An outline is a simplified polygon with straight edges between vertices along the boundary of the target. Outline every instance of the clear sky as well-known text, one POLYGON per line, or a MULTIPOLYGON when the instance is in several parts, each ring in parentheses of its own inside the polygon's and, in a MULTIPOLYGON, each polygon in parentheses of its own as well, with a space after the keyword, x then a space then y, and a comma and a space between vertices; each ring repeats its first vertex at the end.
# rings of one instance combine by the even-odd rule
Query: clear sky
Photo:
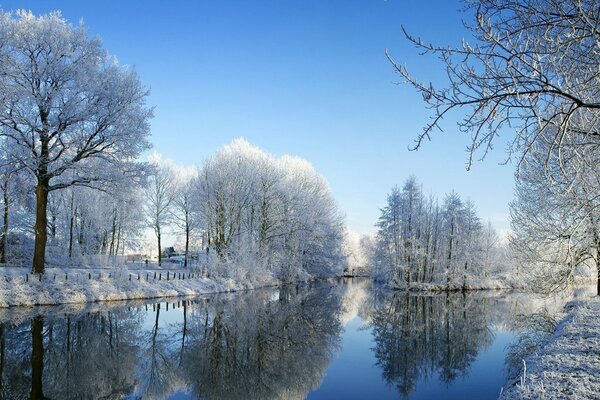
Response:
POLYGON ((406 64, 422 80, 436 82, 443 78, 443 66, 434 59, 423 57, 403 38, 401 26, 428 41, 441 44, 457 44, 466 35, 460 1, 395 0, 199 1, 75 1, 0 1, 0 7, 6 11, 24 8, 39 14, 59 9, 65 18, 76 25, 81 18, 92 35, 101 37, 106 49, 124 64, 134 65, 143 83, 151 89, 149 102, 156 107, 152 127, 152 141, 157 152, 183 165, 201 164, 204 158, 239 136, 277 156, 291 154, 306 158, 326 177, 352 230, 363 233, 375 232, 374 224, 392 185, 401 185, 410 174, 416 175, 426 193, 441 196, 453 189, 474 201, 482 217, 503 231, 508 229, 508 205, 513 193, 513 167, 498 164, 506 157, 502 142, 485 161, 466 171, 468 137, 458 132, 455 120, 444 121, 444 130, 415 153, 407 150, 429 117, 421 96, 406 85, 395 85, 398 79, 384 53, 386 47, 398 62, 406 64))

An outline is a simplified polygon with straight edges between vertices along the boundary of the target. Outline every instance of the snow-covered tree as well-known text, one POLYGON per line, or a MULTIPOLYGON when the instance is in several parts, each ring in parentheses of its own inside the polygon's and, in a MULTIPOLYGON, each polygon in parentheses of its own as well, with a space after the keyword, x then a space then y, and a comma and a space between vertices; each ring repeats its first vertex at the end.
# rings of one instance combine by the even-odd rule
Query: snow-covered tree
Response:
POLYGON ((548 150, 549 143, 540 141, 527 158, 527 162, 516 177, 516 198, 511 204, 512 229, 511 246, 516 254, 520 269, 526 276, 531 277, 536 289, 543 290, 553 290, 564 287, 578 273, 588 274, 593 270, 598 284, 598 291, 600 295, 600 219, 597 214, 600 209, 600 170, 597 157, 583 159, 571 153, 579 151, 578 146, 565 146, 561 151, 561 157, 569 158, 569 163, 561 165, 556 157, 546 166, 544 160, 548 151, 555 152, 559 150, 548 150))
POLYGON ((205 162, 194 184, 197 194, 197 208, 210 244, 209 249, 213 249, 220 260, 226 262, 227 268, 219 273, 237 277, 250 275, 254 277, 269 276, 287 280, 303 277, 334 275, 341 271, 344 257, 342 246, 343 240, 342 219, 327 184, 308 162, 299 158, 287 156, 277 159, 239 138, 205 162), (238 270, 243 264, 247 267, 238 270))
MULTIPOLYGON (((437 201, 433 196, 426 200, 415 177, 410 177, 403 186, 402 190, 395 186, 388 197, 386 206, 381 209, 381 215, 377 224, 378 230, 370 264, 377 279, 393 282, 400 285, 409 285, 413 282, 424 283, 433 283, 454 288, 462 287, 467 288, 473 280, 480 277, 484 266, 491 270, 495 264, 489 261, 489 255, 496 244, 485 246, 487 236, 483 234, 483 227, 474 205, 471 201, 464 201, 454 192, 447 195, 440 208, 437 201)), ((492 228, 490 235, 494 232, 492 228)))
POLYGON ((194 181, 197 177, 197 170, 188 170, 179 168, 176 172, 176 192, 173 201, 172 221, 185 236, 184 255, 184 267, 187 267, 189 262, 190 242, 192 235, 199 225, 198 216, 196 210, 196 203, 195 198, 196 194, 194 181))
POLYGON ((175 174, 170 165, 164 162, 160 156, 156 155, 150 161, 153 171, 148 180, 144 189, 145 205, 145 211, 144 209, 146 224, 153 230, 157 240, 158 260, 160 266, 162 262, 162 245, 161 240, 165 228, 172 220, 172 209, 177 193, 177 187, 175 174))
POLYGON ((13 145, 12 155, 35 179, 36 206, 35 247, 32 272, 43 273, 47 238, 47 210, 49 193, 75 185, 94 186, 137 175, 141 165, 135 162, 138 155, 148 148, 149 121, 153 112, 144 104, 148 93, 132 70, 121 67, 102 47, 99 38, 89 38, 87 30, 83 26, 73 27, 56 12, 37 17, 26 11, 19 11, 14 15, 0 11, 0 136, 13 145))
MULTIPOLYGON (((568 142, 578 142, 581 147, 590 146, 588 139, 594 140, 600 137, 597 121, 600 114, 600 99, 596 89, 600 82, 598 42, 600 35, 597 27, 600 22, 600 3, 595 1, 575 0, 468 0, 466 9, 471 22, 466 23, 474 42, 463 41, 461 46, 433 45, 406 33, 406 37, 423 53, 439 57, 445 65, 448 81, 447 87, 438 87, 421 82, 402 65, 394 63, 394 67, 401 77, 421 93, 425 102, 433 111, 433 118, 416 140, 416 148, 438 127, 442 119, 455 110, 464 110, 466 115, 458 125, 471 136, 469 166, 480 151, 485 155, 491 149, 499 134, 515 132, 509 151, 522 160, 523 155, 534 149, 534 145, 545 131, 550 131, 551 147, 547 149, 545 162, 561 153, 551 152, 551 148, 561 149, 568 142)), ((597 151, 598 141, 591 145, 597 151)))

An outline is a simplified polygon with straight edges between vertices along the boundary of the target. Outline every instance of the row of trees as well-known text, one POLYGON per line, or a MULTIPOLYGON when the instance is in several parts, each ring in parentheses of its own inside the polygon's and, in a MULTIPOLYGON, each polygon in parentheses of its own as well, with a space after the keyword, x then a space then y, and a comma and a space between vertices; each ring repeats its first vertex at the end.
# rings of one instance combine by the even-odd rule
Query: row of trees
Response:
POLYGON ((32 260, 34 273, 42 273, 53 256, 113 255, 140 246, 143 229, 150 227, 155 234, 160 265, 165 229, 175 226, 185 235, 185 262, 186 266, 194 233, 205 235, 207 252, 214 248, 214 267, 224 274, 244 275, 249 272, 281 278, 329 274, 336 270, 341 256, 342 227, 335 203, 325 182, 307 162, 289 156, 277 160, 242 141, 235 142, 207 161, 198 173, 187 173, 155 157, 148 163, 136 161, 150 146, 148 139, 152 109, 146 105, 147 91, 131 68, 122 67, 102 48, 99 38, 90 38, 83 26, 72 27, 57 12, 38 17, 24 11, 13 14, 0 11, 0 185, 3 223, 0 235, 0 262, 32 260), (234 273, 227 267, 232 261, 247 266, 234 273))
POLYGON ((147 92, 132 69, 122 67, 103 49, 98 38, 89 38, 84 26, 72 27, 56 12, 37 17, 27 11, 18 11, 15 15, 0 11, 0 143, 3 155, 0 159, 3 178, 4 228, 2 232, 2 255, 6 257, 8 236, 7 231, 11 200, 7 195, 15 175, 26 174, 24 180, 30 185, 24 193, 34 193, 34 224, 33 272, 44 273, 48 231, 52 232, 52 226, 48 227, 48 214, 52 195, 68 188, 87 187, 116 192, 115 187, 144 176, 146 166, 136 161, 139 155, 149 148, 149 120, 152 116, 152 109, 146 105, 147 92))
MULTIPOLYGON (((306 161, 288 156, 276 159, 239 138, 207 160, 201 168, 182 168, 153 154, 145 170, 147 175, 142 182, 114 182, 99 189, 75 186, 51 193, 47 202, 48 263, 55 264, 81 262, 81 256, 114 255, 144 250, 144 230, 152 230, 156 240, 152 250, 161 262, 164 233, 181 235, 185 267, 192 255, 204 250, 215 273, 226 276, 260 279, 271 277, 286 279, 337 274, 343 267, 343 232, 342 219, 326 183, 306 161)), ((29 175, 21 171, 4 175, 0 185, 5 213, 1 252, 3 261, 22 262, 30 256, 34 207, 36 202, 28 189, 34 183, 29 175)), ((0 156, 11 157, 5 151, 0 156)))
POLYGON ((473 17, 467 25, 473 43, 463 41, 462 46, 433 45, 407 33, 406 37, 423 53, 439 57, 445 65, 448 81, 446 86, 434 86, 420 81, 403 66, 393 63, 398 74, 418 90, 433 113, 432 120, 417 138, 416 148, 455 110, 464 110, 466 115, 459 123, 461 130, 470 135, 469 166, 477 154, 485 156, 501 135, 513 134, 508 146, 509 154, 517 163, 517 196, 512 206, 514 236, 511 241, 523 271, 534 277, 536 289, 553 289, 565 286, 578 271, 593 272, 596 277, 600 295, 600 239, 598 225, 600 186, 597 179, 598 151, 600 147, 600 100, 597 88, 600 83, 600 59, 599 44, 600 2, 585 0, 466 0, 465 11, 473 17))
POLYGON ((197 196, 198 217, 202 222, 209 242, 219 259, 227 259, 233 261, 230 265, 245 266, 239 274, 251 274, 255 276, 274 276, 285 279, 302 277, 339 275, 343 268, 343 220, 326 182, 306 160, 288 156, 276 159, 239 138, 207 160, 192 184, 193 192, 197 196))
POLYGON ((499 250, 497 234, 490 224, 484 226, 471 200, 464 201, 454 192, 447 195, 441 203, 433 196, 426 198, 415 177, 409 177, 402 188, 394 187, 388 196, 386 206, 382 208, 371 262, 375 267, 378 278, 404 285, 415 283, 431 283, 451 288, 472 286, 475 280, 497 274, 499 250))

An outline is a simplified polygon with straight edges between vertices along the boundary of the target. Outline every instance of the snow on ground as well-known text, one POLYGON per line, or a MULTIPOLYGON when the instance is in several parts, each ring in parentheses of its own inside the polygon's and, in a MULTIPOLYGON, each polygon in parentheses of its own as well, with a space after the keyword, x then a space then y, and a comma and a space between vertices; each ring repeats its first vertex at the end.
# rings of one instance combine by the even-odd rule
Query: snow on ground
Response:
POLYGON ((465 286, 462 282, 455 282, 448 285, 442 283, 438 284, 434 283, 412 282, 408 285, 403 281, 389 283, 390 288, 397 290, 426 291, 445 291, 449 290, 453 291, 460 290, 493 290, 514 289, 519 288, 514 285, 512 285, 500 279, 482 279, 475 281, 470 279, 465 286))
MULTIPOLYGON (((249 289, 250 285, 243 285, 227 279, 208 279, 195 272, 182 269, 173 270, 115 269, 94 269, 48 268, 41 282, 36 275, 27 274, 28 268, 1 268, 0 273, 0 307, 78 303, 114 300, 137 299, 181 296, 249 289)), ((270 283, 264 282, 263 286, 270 283)))
POLYGON ((531 355, 524 360, 525 368, 516 382, 499 397, 503 400, 522 399, 598 399, 600 395, 600 325, 600 297, 590 299, 570 302, 565 307, 568 313, 557 326, 554 332, 535 354, 531 355))

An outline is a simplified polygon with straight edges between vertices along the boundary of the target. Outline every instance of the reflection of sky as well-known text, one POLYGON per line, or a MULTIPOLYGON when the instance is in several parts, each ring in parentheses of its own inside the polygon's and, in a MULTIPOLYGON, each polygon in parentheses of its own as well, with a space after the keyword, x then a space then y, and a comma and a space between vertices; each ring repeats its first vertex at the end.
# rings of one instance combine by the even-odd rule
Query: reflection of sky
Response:
MULTIPOLYGON (((239 340, 252 342, 256 331, 243 324, 253 319, 266 303, 274 302, 269 312, 261 314, 264 319, 261 329, 281 352, 271 352, 270 363, 276 358, 277 366, 267 383, 277 389, 274 393, 283 394, 281 388, 290 390, 289 398, 334 399, 374 399, 397 398, 400 394, 397 388, 385 380, 383 367, 378 365, 374 350, 382 338, 380 350, 399 349, 411 357, 413 347, 396 346, 401 337, 383 337, 381 332, 371 328, 371 323, 382 327, 382 319, 377 316, 378 305, 387 305, 366 280, 350 280, 342 287, 324 288, 337 298, 343 296, 341 313, 338 301, 329 302, 323 297, 327 292, 304 288, 284 302, 279 300, 278 289, 268 289, 228 295, 217 295, 194 299, 195 304, 188 306, 188 346, 203 335, 193 335, 202 325, 206 311, 211 321, 216 310, 222 310, 228 318, 224 319, 239 340), (299 334, 288 337, 296 340, 291 352, 284 337, 278 341, 280 330, 289 315, 304 315, 311 312, 320 314, 313 331, 303 331, 303 323, 294 324, 290 331, 299 334), (295 312, 306 305, 310 307, 299 314, 295 312), (232 318, 243 319, 242 323, 233 322, 232 318), (333 320, 333 329, 326 329, 333 320), (338 339, 339 326, 343 328, 338 339), (311 387, 318 388, 307 394, 311 387)), ((450 345, 457 344, 459 351, 449 353, 456 369, 468 364, 464 376, 459 374, 448 386, 438 376, 435 366, 444 356, 444 350, 417 348, 413 355, 416 359, 398 366, 392 362, 405 362, 403 353, 395 352, 385 365, 400 381, 402 377, 397 374, 403 367, 433 369, 433 376, 416 377, 409 399, 496 399, 505 381, 505 358, 508 346, 518 333, 508 333, 512 326, 514 332, 529 328, 519 326, 512 318, 518 314, 532 315, 540 309, 559 310, 570 295, 541 299, 530 294, 505 293, 470 293, 472 300, 466 314, 460 310, 461 301, 449 304, 460 307, 450 315, 458 316, 450 345), (463 356, 459 349, 473 350, 473 360, 463 356), (485 319, 474 318, 474 310, 485 314, 485 319), (482 308, 473 308, 477 301, 486 305, 482 308)), ((134 387, 127 399, 132 400, 144 395, 156 310, 150 301, 147 306, 138 302, 129 305, 117 303, 92 304, 87 311, 78 311, 73 321, 81 321, 91 335, 96 333, 99 316, 107 317, 105 312, 112 312, 113 321, 121 320, 120 340, 128 341, 121 354, 134 371, 120 371, 134 387)), ((169 358, 162 376, 168 378, 168 385, 160 387, 165 389, 164 398, 178 400, 195 398, 191 385, 200 382, 209 386, 210 382, 190 379, 190 375, 201 373, 193 369, 194 363, 188 365, 184 374, 179 361, 183 324, 182 300, 169 299, 168 303, 160 301, 160 314, 156 344, 159 352, 169 358)), ((29 330, 30 319, 42 310, 46 313, 46 324, 54 323, 56 344, 64 340, 66 312, 60 307, 41 307, 36 309, 11 309, 14 320, 0 318, 9 332, 7 345, 8 353, 15 351, 15 333, 29 330)), ((241 393, 254 383, 253 378, 244 378, 244 373, 252 373, 253 364, 244 366, 242 357, 233 359, 232 369, 222 369, 231 378, 228 382, 243 382, 241 393)), ((407 339, 417 345, 446 345, 445 339, 423 340, 416 330, 407 339)), ((104 350, 107 345, 106 336, 96 337, 92 335, 88 338, 94 347, 85 351, 104 350)), ((47 379, 56 379, 58 368, 44 369, 47 379)), ((190 357, 203 357, 196 347, 188 347, 190 357)), ((400 317, 405 302, 396 304, 400 317)), ((55 364, 62 354, 53 354, 51 361, 55 364)), ((437 332, 446 325, 439 319, 431 320, 441 324, 437 332)), ((9 365, 19 359, 8 355, 9 365)), ((417 375, 415 369, 404 369, 411 375, 417 375)), ((79 355, 78 362, 87 357, 87 353, 79 355)), ((384 330, 382 334, 394 334, 394 330, 384 330)), ((60 346, 54 345, 51 351, 58 351, 60 346)), ((113 367, 113 361, 101 365, 113 367)), ((442 308, 431 315, 437 317, 442 308)), ((21 346, 30 346, 27 339, 21 346)), ((15 385, 19 380, 7 380, 15 385)), ((22 370, 23 376, 30 372, 22 370)))
POLYGON ((394 388, 386 386, 379 368, 375 367, 376 361, 375 355, 372 350, 374 343, 371 329, 366 326, 360 317, 357 316, 346 324, 341 344, 342 350, 329 366, 325 379, 319 388, 308 395, 308 399, 331 399, 335 398, 346 399, 371 399, 397 398, 397 394, 394 388))
MULTIPOLYGON (((377 360, 372 350, 375 345, 372 334, 372 329, 357 315, 353 320, 349 321, 345 327, 342 340, 342 350, 329 367, 324 381, 318 389, 309 394, 308 399, 330 399, 334 398, 347 399, 396 399, 399 395, 395 387, 385 383, 381 369, 376 364, 377 360)), ((514 335, 494 331, 494 339, 489 348, 483 349, 467 371, 467 376, 458 378, 447 387, 436 375, 429 378, 420 378, 415 386, 415 390, 410 394, 410 399, 496 399, 506 380, 504 366, 506 348, 514 339, 514 335)))
MULTIPOLYGON (((168 311, 167 308, 167 302, 161 302, 160 305, 159 326, 159 330, 166 329, 168 325, 177 324, 181 323, 183 318, 183 307, 177 307, 177 300, 168 303, 168 311), (175 309, 173 306, 175 303, 175 309)), ((144 314, 143 323, 143 329, 148 331, 152 330, 155 322, 156 316, 155 312, 152 311, 152 305, 148 304, 148 312, 144 314)))

